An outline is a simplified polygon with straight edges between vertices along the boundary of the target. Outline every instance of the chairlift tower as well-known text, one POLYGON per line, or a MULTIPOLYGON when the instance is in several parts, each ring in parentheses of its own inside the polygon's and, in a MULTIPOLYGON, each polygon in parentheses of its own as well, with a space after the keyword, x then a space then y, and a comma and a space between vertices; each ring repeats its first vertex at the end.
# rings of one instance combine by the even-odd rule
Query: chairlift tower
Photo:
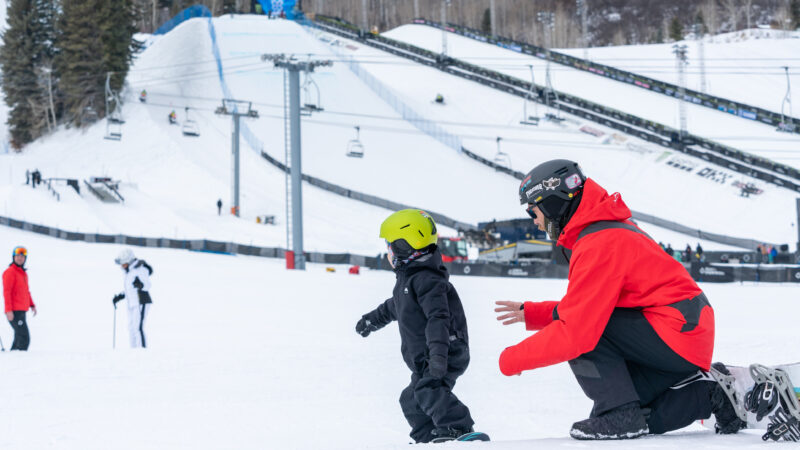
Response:
POLYGON ((223 99, 223 104, 215 110, 215 114, 232 116, 232 158, 231 177, 232 181, 231 202, 231 213, 239 218, 240 212, 240 156, 239 147, 240 124, 239 120, 241 117, 258 118, 259 116, 257 111, 252 109, 252 102, 230 99, 223 99))
POLYGON ((679 79, 678 87, 679 105, 680 140, 685 140, 687 136, 687 111, 685 89, 686 80, 685 73, 685 68, 688 63, 687 56, 687 46, 684 44, 673 44, 673 52, 676 56, 676 67, 678 71, 679 79))
POLYGON ((794 126, 792 118, 791 91, 789 72, 789 66, 783 66, 786 74, 787 84, 787 90, 781 105, 781 122, 778 129, 779 131, 794 132, 794 126), (783 112, 788 104, 788 116, 783 112))
POLYGON ((286 182, 287 208, 287 250, 291 249, 294 256, 292 261, 287 260, 287 267, 305 271, 305 257, 303 249, 302 187, 301 150, 301 112, 299 72, 312 73, 316 67, 332 66, 332 60, 312 60, 300 61, 284 54, 265 54, 261 56, 262 61, 271 61, 274 67, 284 69, 284 102, 286 166, 289 170, 286 182))

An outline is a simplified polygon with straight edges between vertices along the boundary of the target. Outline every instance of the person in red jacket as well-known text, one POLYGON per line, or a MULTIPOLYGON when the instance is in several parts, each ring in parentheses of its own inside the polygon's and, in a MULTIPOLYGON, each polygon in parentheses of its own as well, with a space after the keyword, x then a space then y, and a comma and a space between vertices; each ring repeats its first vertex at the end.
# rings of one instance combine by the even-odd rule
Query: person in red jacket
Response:
POLYGON ((569 260, 568 290, 561 301, 525 302, 499 301, 497 310, 505 324, 524 322, 528 330, 539 330, 518 344, 505 349, 499 357, 500 371, 507 376, 567 361, 581 388, 594 403, 589 419, 574 423, 569 435, 577 439, 624 439, 676 430, 715 413, 718 433, 734 433, 746 425, 732 400, 731 375, 722 363, 711 364, 714 342, 714 312, 705 295, 681 264, 664 253, 657 243, 631 221, 631 213, 618 193, 610 195, 593 180, 585 177, 577 163, 566 160, 552 160, 536 166, 522 181, 519 194, 535 224, 557 242, 569 260))
POLYGON ((27 251, 25 247, 18 246, 12 250, 12 262, 4 272, 2 277, 6 316, 14 331, 14 338, 11 350, 27 351, 30 341, 30 336, 26 321, 26 313, 30 308, 33 312, 34 316, 38 313, 30 293, 28 285, 28 277, 24 267, 27 257, 27 251))

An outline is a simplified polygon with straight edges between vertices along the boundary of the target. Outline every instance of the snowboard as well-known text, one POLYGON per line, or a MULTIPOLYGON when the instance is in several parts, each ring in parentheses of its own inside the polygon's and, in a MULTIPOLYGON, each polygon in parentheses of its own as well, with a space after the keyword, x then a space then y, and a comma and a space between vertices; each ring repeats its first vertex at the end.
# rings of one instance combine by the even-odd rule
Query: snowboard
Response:
MULTIPOLYGON (((726 366, 732 376, 727 377, 712 370, 712 374, 724 388, 728 384, 731 397, 735 399, 737 414, 747 422, 747 428, 766 430, 762 440, 787 441, 800 441, 800 363, 773 366, 753 364, 748 367, 734 366, 726 366)), ((714 429, 715 420, 713 414, 710 419, 700 421, 704 426, 714 429)))

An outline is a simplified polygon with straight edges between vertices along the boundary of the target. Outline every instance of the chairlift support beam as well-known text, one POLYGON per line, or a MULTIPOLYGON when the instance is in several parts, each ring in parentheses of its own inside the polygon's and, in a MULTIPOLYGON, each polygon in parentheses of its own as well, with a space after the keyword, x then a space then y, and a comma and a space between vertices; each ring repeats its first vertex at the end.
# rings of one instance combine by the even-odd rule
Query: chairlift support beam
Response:
POLYGON ((240 212, 240 175, 239 146, 240 124, 239 120, 241 117, 254 118, 259 118, 258 111, 252 109, 252 102, 229 99, 223 99, 222 105, 215 110, 215 114, 232 116, 232 165, 231 170, 232 176, 231 213, 239 218, 240 212))
MULTIPOLYGON (((291 56, 283 54, 262 54, 261 61, 271 61, 274 67, 284 69, 288 79, 288 86, 284 85, 288 96, 288 107, 289 125, 288 135, 285 139, 289 141, 291 151, 287 153, 287 162, 291 179, 287 186, 287 190, 291 190, 291 196, 287 195, 287 212, 291 209, 291 217, 287 217, 287 227, 291 227, 291 230, 287 230, 287 240, 291 235, 291 246, 294 256, 294 269, 305 270, 305 256, 303 248, 302 189, 301 154, 300 128, 301 124, 301 110, 299 72, 312 73, 316 67, 332 66, 333 62, 329 60, 312 60, 300 61, 291 56)), ((287 241, 287 250, 290 245, 287 241)))
POLYGON ((523 118, 520 122, 520 124, 538 126, 540 119, 538 115, 538 108, 534 102, 535 111, 533 116, 529 116, 528 113, 527 106, 535 90, 535 83, 533 65, 528 65, 531 73, 531 81, 530 88, 524 99, 523 104, 523 118))

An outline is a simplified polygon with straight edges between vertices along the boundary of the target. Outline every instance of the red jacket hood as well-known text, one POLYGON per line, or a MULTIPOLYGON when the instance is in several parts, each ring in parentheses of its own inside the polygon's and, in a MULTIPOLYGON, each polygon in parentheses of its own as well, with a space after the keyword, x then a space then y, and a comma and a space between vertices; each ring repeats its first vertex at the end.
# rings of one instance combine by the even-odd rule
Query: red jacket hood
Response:
POLYGON ((589 177, 584 185, 581 202, 578 208, 558 238, 557 245, 571 250, 576 241, 579 234, 589 224, 600 221, 623 221, 631 218, 631 212, 618 193, 608 195, 607 191, 589 177))

